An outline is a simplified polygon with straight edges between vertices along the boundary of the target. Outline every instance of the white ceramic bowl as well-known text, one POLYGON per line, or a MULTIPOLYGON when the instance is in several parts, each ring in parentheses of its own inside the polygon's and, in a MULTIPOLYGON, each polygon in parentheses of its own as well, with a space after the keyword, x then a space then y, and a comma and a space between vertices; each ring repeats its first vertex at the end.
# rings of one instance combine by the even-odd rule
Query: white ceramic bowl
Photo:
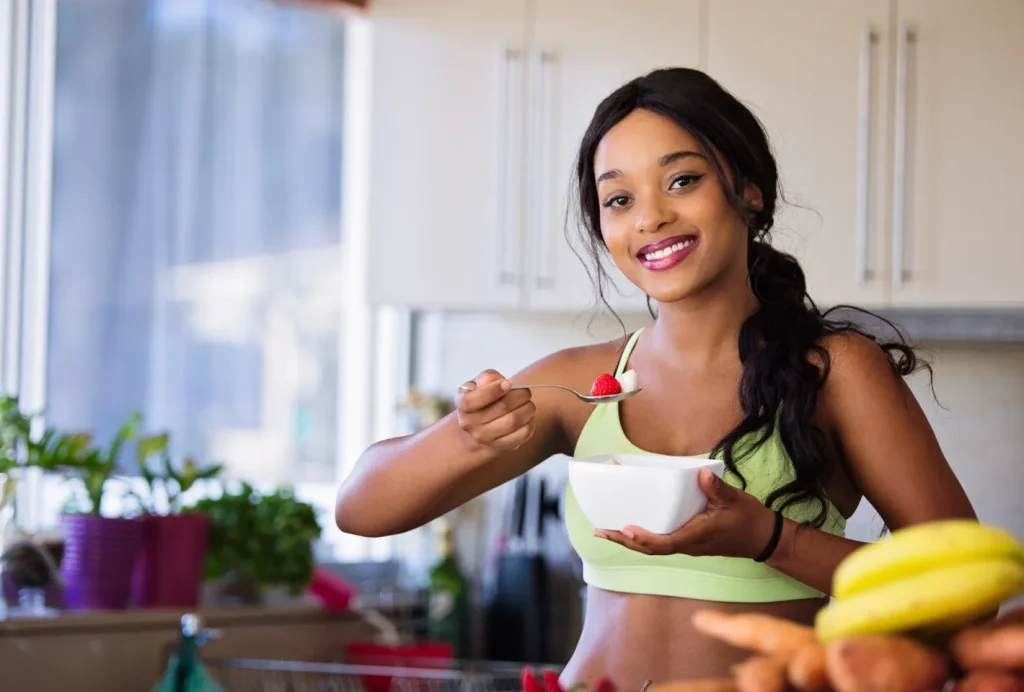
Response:
POLYGON ((596 529, 621 530, 627 526, 637 526, 653 533, 664 534, 673 532, 705 508, 707 499, 698 483, 698 470, 707 467, 720 478, 724 471, 724 461, 698 457, 676 457, 645 455, 622 455, 615 454, 570 460, 568 464, 569 483, 582 512, 596 529))

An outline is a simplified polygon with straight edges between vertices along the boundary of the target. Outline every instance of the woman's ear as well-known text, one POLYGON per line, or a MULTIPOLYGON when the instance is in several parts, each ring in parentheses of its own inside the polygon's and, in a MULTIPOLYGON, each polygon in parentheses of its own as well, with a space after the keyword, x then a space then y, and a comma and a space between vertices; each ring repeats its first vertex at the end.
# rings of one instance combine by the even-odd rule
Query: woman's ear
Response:
POLYGON ((764 200, 762 193, 758 187, 752 183, 748 183, 744 191, 744 200, 749 206, 758 211, 763 210, 764 200))

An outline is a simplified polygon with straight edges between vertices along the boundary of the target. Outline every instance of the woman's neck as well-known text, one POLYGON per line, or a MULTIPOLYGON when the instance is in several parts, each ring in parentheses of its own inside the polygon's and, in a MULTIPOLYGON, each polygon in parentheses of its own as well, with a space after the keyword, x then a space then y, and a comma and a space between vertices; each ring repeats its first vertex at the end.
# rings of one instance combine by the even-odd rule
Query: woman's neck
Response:
POLYGON ((672 303, 659 305, 658 316, 652 328, 652 347, 660 359, 681 365, 706 365, 724 358, 738 359, 738 340, 742 326, 747 319, 758 310, 759 305, 747 282, 730 282, 719 289, 710 288, 697 295, 672 303))

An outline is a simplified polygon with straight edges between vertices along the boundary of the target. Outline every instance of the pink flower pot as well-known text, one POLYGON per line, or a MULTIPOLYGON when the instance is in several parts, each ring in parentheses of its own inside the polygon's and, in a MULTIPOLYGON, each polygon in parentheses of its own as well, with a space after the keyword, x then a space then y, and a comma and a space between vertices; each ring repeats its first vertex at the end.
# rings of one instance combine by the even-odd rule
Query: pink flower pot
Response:
POLYGON ((111 518, 81 514, 69 514, 61 517, 65 533, 65 548, 60 571, 65 583, 65 604, 70 609, 124 609, 129 604, 132 574, 142 537, 142 522, 133 519, 111 518))
POLYGON ((137 607, 193 608, 198 605, 211 522, 207 515, 200 513, 187 513, 173 516, 146 516, 140 519, 143 527, 142 542, 132 577, 132 601, 137 607))

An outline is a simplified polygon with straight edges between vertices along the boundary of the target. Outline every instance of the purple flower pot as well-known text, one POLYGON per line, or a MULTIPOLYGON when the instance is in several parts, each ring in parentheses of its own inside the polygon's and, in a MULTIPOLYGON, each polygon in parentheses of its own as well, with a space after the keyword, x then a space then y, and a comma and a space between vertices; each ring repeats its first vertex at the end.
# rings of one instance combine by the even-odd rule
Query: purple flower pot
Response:
POLYGON ((142 518, 143 532, 142 546, 136 562, 132 579, 132 601, 138 607, 195 608, 198 604, 211 521, 206 514, 196 513, 168 516, 147 516, 142 518))
POLYGON ((70 609, 125 609, 130 601, 132 574, 141 543, 143 526, 142 521, 120 518, 109 518, 92 515, 69 514, 62 517, 66 543, 61 568, 61 575, 65 582, 65 604, 70 609))

